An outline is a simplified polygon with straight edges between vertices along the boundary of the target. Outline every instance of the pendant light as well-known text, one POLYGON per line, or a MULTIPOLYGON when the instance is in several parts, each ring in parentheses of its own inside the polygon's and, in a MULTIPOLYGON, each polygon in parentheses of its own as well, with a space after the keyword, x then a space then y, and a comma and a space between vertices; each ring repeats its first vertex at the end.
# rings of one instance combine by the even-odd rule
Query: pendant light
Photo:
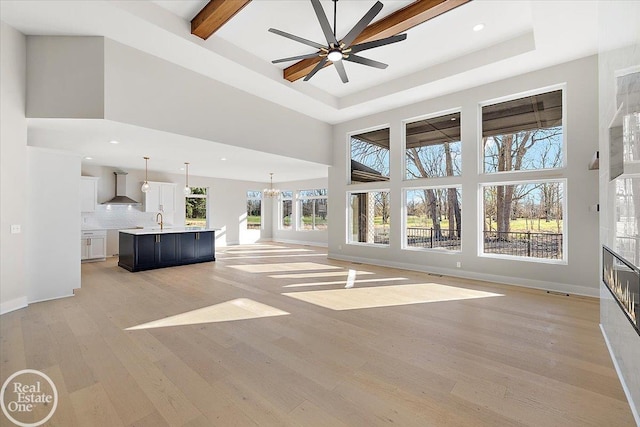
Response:
POLYGON ((185 182, 185 186, 183 190, 184 195, 187 196, 191 194, 191 190, 189 186, 188 179, 189 162, 185 162, 185 178, 186 176, 185 182))
POLYGON ((150 186, 148 182, 148 163, 149 157, 144 157, 145 161, 145 179, 143 184, 141 188, 141 191, 144 193, 148 192, 150 188, 150 186))
POLYGON ((263 192, 264 196, 267 197, 271 198, 276 197, 281 193, 278 189, 274 189, 272 180, 273 178, 273 173, 270 173, 270 186, 268 189, 264 189, 263 192))

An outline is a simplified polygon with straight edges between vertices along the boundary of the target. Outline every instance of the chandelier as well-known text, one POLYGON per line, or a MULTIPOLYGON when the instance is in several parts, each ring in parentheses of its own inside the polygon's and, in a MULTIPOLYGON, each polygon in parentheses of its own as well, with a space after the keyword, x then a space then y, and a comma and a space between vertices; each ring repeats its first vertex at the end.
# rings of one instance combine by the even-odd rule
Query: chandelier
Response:
POLYGON ((263 194, 265 198, 266 197, 272 198, 276 197, 280 194, 280 190, 276 189, 273 188, 273 173, 270 173, 270 184, 269 188, 263 190, 263 194))

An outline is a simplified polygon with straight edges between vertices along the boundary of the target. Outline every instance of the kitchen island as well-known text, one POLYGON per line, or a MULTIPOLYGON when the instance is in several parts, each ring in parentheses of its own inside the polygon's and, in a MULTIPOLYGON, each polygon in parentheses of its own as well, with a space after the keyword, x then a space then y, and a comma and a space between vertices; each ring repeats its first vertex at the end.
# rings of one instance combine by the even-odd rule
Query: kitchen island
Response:
POLYGON ((218 229, 198 227, 163 228, 119 230, 119 266, 131 272, 204 262, 215 261, 215 231, 218 229))

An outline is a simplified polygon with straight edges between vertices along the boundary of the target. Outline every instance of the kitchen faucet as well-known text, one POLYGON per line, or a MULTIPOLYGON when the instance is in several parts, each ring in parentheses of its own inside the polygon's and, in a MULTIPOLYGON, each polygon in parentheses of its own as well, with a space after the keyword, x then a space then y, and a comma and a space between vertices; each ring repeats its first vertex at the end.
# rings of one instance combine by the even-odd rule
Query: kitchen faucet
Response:
POLYGON ((163 229, 163 217, 161 212, 158 212, 157 216, 156 217, 156 221, 160 226, 161 232, 163 229), (160 218, 160 220, 158 223, 158 218, 160 218))

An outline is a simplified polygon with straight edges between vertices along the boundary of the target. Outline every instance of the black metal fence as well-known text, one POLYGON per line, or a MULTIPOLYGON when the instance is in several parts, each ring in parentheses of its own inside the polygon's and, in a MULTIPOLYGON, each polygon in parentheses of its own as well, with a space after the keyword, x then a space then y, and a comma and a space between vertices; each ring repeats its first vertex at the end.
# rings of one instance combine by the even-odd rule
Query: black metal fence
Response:
POLYGON ((555 259, 562 259, 563 241, 563 235, 560 233, 544 233, 484 231, 484 252, 489 253, 528 257, 555 259))
POLYGON ((432 248, 442 248, 450 250, 460 250, 460 237, 456 235, 455 231, 451 232, 447 229, 442 229, 438 231, 434 230, 434 228, 416 227, 407 227, 406 235, 407 247, 432 248))

